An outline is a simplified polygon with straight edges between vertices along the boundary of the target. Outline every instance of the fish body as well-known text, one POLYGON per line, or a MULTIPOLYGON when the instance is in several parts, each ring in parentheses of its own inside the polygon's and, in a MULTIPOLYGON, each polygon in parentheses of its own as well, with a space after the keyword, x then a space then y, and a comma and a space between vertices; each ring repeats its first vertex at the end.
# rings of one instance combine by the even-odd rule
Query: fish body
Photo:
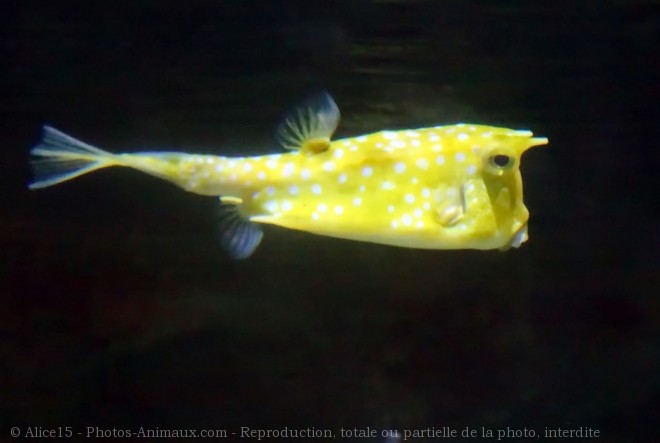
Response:
POLYGON ((527 239, 528 212, 522 198, 522 181, 519 167, 521 154, 530 147, 546 144, 546 138, 533 138, 531 132, 481 125, 462 124, 395 131, 382 131, 350 138, 330 140, 339 120, 339 111, 331 97, 325 93, 297 109, 280 125, 280 139, 289 152, 251 157, 229 157, 166 152, 111 154, 67 136, 51 128, 46 127, 44 141, 31 152, 41 159, 34 162, 37 180, 30 187, 40 188, 64 181, 95 169, 116 165, 131 167, 170 181, 191 192, 220 197, 223 210, 220 219, 221 241, 235 258, 249 257, 261 239, 261 231, 255 224, 269 224, 334 237, 407 247, 430 249, 505 249, 518 246, 527 239))

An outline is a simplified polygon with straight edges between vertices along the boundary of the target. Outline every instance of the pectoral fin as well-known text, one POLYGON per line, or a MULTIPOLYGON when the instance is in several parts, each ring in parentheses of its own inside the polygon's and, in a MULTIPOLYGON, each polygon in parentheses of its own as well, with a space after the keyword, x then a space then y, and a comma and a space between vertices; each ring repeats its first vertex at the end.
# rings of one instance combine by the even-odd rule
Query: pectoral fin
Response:
POLYGON ((340 118, 340 112, 335 102, 328 93, 322 93, 310 98, 295 109, 283 120, 278 129, 278 137, 283 147, 292 150, 300 150, 312 153, 318 153, 326 151, 330 146, 331 137, 338 125, 340 118))
POLYGON ((433 195, 435 202, 434 215, 437 222, 446 229, 461 226, 465 232, 470 232, 474 235, 487 235, 496 229, 496 220, 491 207, 488 191, 482 180, 474 179, 459 185, 441 185, 435 190, 433 195))
POLYGON ((453 226, 461 220, 465 213, 465 207, 462 189, 455 186, 441 185, 434 191, 433 196, 435 206, 434 209, 434 218, 440 225, 446 228, 453 226))
POLYGON ((231 257, 238 260, 247 258, 253 253, 260 243, 263 236, 263 233, 257 225, 245 219, 235 204, 225 204, 225 202, 232 199, 223 199, 219 208, 217 217, 218 229, 218 240, 231 257))

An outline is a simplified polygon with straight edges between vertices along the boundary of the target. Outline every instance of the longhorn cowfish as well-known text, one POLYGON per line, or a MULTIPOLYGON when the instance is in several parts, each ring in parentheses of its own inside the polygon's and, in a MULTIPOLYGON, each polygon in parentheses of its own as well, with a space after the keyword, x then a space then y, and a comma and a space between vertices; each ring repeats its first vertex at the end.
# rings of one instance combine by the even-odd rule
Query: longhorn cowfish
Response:
POLYGON ((35 180, 29 187, 35 189, 51 186, 95 170, 112 166, 130 167, 174 183, 189 192, 219 197, 220 207, 218 221, 221 243, 232 257, 239 259, 250 256, 263 238, 259 224, 269 224, 334 237, 413 248, 436 249, 506 249, 519 246, 527 240, 528 211, 523 201, 521 174, 519 170, 521 155, 531 147, 548 144, 546 138, 534 137, 531 131, 470 124, 428 127, 410 130, 386 130, 350 138, 331 140, 340 118, 339 109, 330 95, 322 93, 297 108, 283 120, 278 130, 279 139, 288 152, 261 156, 235 157, 169 152, 110 153, 85 143, 45 125, 42 142, 31 150, 35 180))

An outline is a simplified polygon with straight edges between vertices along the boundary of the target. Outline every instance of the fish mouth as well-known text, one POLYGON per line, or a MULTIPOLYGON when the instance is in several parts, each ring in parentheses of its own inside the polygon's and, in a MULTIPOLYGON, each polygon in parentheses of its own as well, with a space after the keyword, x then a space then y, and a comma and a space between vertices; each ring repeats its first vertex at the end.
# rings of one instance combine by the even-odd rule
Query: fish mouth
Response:
POLYGON ((506 245, 502 246, 499 250, 505 251, 511 248, 519 248, 522 244, 528 240, 528 226, 525 222, 514 234, 506 245))

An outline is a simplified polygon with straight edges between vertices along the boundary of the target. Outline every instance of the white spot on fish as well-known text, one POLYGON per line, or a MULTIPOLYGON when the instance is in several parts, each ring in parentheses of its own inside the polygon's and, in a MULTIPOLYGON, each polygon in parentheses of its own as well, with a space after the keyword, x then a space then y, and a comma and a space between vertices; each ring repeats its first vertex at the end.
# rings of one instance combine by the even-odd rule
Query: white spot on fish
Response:
POLYGON ((470 175, 474 175, 476 172, 476 166, 474 165, 469 165, 467 168, 467 174, 470 175))
POLYGON ((328 161, 323 164, 323 170, 330 172, 330 171, 334 170, 334 163, 330 161, 328 161))
POLYGON ((362 168, 362 175, 365 177, 369 177, 371 176, 373 172, 373 168, 369 166, 366 166, 362 168))
POLYGON ((264 204, 265 209, 272 213, 276 212, 278 208, 278 206, 277 202, 273 201, 269 201, 264 204))
POLYGON ((297 185, 291 185, 289 189, 289 193, 292 195, 297 195, 299 193, 299 189, 297 185))
POLYGON ((389 213, 390 212, 394 212, 395 208, 393 205, 389 205, 387 209, 389 213))
POLYGON ((472 147, 472 152, 475 154, 479 154, 480 150, 480 148, 476 145, 472 147))
POLYGON ((427 188, 423 188, 422 192, 422 196, 425 198, 429 198, 430 196, 430 190, 427 188))
POLYGON ((367 140, 368 136, 364 135, 365 136, 360 136, 355 139, 359 142, 363 142, 367 140))
POLYGON ((360 185, 359 187, 359 191, 361 192, 365 192, 366 188, 366 186, 364 185, 360 185))
POLYGON ((411 225, 412 223, 412 218, 410 215, 406 214, 404 214, 401 219, 402 223, 407 226, 411 225))
POLYGON ((322 187, 318 184, 314 184, 311 188, 312 193, 316 195, 320 195, 322 191, 322 187))
POLYGON ((449 128, 445 130, 445 133, 448 134, 453 134, 456 130, 453 128, 449 128))
POLYGON ((435 142, 439 141, 440 137, 439 136, 435 134, 431 134, 429 138, 429 139, 431 142, 435 142))
POLYGON ((230 168, 234 168, 236 167, 236 163, 238 163, 234 160, 230 160, 228 163, 228 167, 230 168))
POLYGON ((416 218, 421 218, 423 216, 423 212, 420 208, 416 208, 413 213, 416 218))
POLYGON ((385 181, 381 184, 381 188, 384 190, 391 190, 396 188, 395 184, 389 181, 385 181))
POLYGON ((343 173, 338 176, 338 182, 341 183, 345 183, 347 180, 347 175, 344 173, 343 173))
POLYGON ((438 155, 436 159, 436 163, 439 165, 443 165, 445 163, 445 159, 443 155, 438 155))
POLYGON ((229 180, 231 181, 235 181, 237 180, 237 176, 236 174, 232 174, 229 176, 229 180))
POLYGON ((490 138, 492 135, 492 131, 486 131, 488 132, 484 132, 482 135, 483 138, 490 138))
POLYGON ((316 220, 320 219, 319 218, 319 214, 315 212, 314 211, 311 215, 312 218, 316 220))
POLYGON ((425 223, 421 220, 419 220, 416 222, 416 226, 419 230, 419 228, 423 228, 424 224, 425 223))
POLYGON ((414 203, 415 199, 414 195, 409 193, 404 196, 406 202, 411 204, 414 203))
POLYGON ((311 171, 308 169, 303 169, 301 172, 301 176, 304 180, 308 180, 311 176, 311 171))
POLYGON ((333 155, 335 156, 333 157, 339 158, 343 157, 344 153, 345 152, 341 149, 336 149, 333 155))
POLYGON ((343 214, 344 210, 342 206, 336 206, 334 209, 334 211, 336 215, 340 215, 343 214))
POLYGON ((409 130, 405 132, 405 135, 409 137, 414 138, 419 137, 419 133, 416 131, 413 130, 409 130))
POLYGON ((434 144, 432 148, 433 152, 438 152, 442 151, 442 145, 438 144, 435 145, 434 144))
POLYGON ((285 164, 282 170, 282 174, 285 178, 286 177, 290 176, 293 172, 295 168, 294 164, 290 162, 289 162, 285 164))
POLYGON ((411 179, 411 183, 416 184, 418 183, 418 178, 416 177, 412 177, 411 179))
POLYGON ((417 167, 423 170, 426 170, 428 167, 428 162, 426 159, 422 158, 421 158, 416 161, 416 163, 417 167))
POLYGON ((430 203, 428 202, 424 202, 423 206, 424 210, 430 210, 430 203))
POLYGON ((349 150, 352 151, 357 151, 359 149, 357 145, 354 144, 350 146, 349 150))
POLYGON ((457 139, 460 141, 464 141, 468 139, 468 134, 464 133, 460 133, 457 135, 457 139))
POLYGON ((327 211, 327 205, 325 203, 321 203, 317 205, 317 211, 318 211, 322 213, 327 211))
POLYGON ((412 146, 417 147, 419 147, 421 143, 420 142, 419 140, 413 140, 410 142, 412 146))
POLYGON ((268 186, 265 190, 267 195, 274 195, 275 191, 275 188, 272 186, 268 186))
POLYGON ((405 163, 401 162, 397 162, 394 166, 394 168, 395 172, 400 174, 404 172, 406 169, 406 167, 405 163))
POLYGON ((355 197, 353 200, 353 205, 357 206, 361 205, 362 201, 363 200, 359 197, 355 197))
POLYGON ((218 163, 215 168, 216 173, 217 172, 221 172, 224 169, 222 163, 218 163))
POLYGON ((455 155, 455 160, 458 162, 463 162, 465 159, 465 154, 462 152, 457 152, 455 155))
POLYGON ((285 211, 290 211, 292 208, 292 204, 291 202, 287 200, 282 203, 282 210, 285 211))
POLYGON ((396 132, 390 131, 385 131, 383 132, 383 136, 385 139, 392 140, 398 138, 398 134, 396 132))
POLYGON ((395 148, 404 148, 406 144, 406 143, 400 140, 395 140, 391 142, 390 145, 395 148))
POLYGON ((274 160, 270 159, 266 161, 266 165, 268 168, 273 169, 275 168, 277 164, 274 160))
POLYGON ((243 166, 243 170, 246 172, 248 172, 252 171, 253 168, 251 163, 245 163, 243 166))
POLYGON ((394 229, 398 228, 399 224, 400 223, 396 220, 393 220, 391 223, 391 227, 394 229))
POLYGON ((262 171, 259 171, 257 174, 257 178, 261 180, 264 180, 266 178, 266 174, 262 171))

